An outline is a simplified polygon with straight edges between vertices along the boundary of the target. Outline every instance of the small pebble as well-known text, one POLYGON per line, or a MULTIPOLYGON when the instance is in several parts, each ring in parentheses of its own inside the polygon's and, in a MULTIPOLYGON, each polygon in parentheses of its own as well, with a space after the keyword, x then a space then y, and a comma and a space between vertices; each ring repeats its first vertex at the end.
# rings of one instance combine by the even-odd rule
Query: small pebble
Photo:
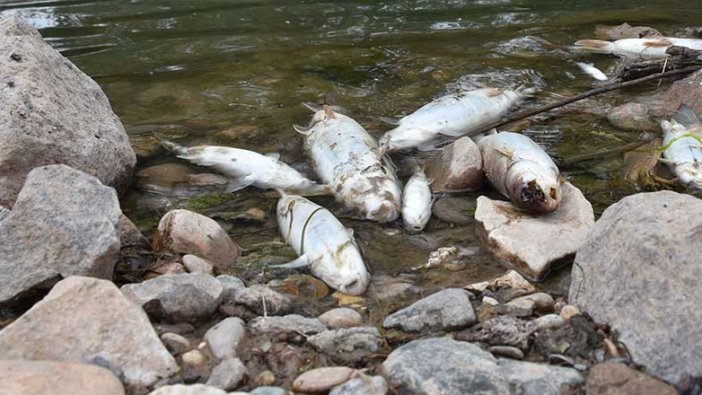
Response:
POLYGON ((365 301, 364 297, 350 295, 337 291, 332 294, 331 296, 338 300, 339 306, 344 306, 363 305, 365 301))
POLYGON ((335 308, 324 313, 317 318, 328 327, 333 329, 354 327, 361 325, 363 319, 360 313, 350 308, 335 308))
POLYGON ((192 254, 188 254, 182 257, 183 264, 189 273, 200 273, 212 275, 213 273, 213 264, 208 261, 197 256, 192 254))
POLYGON ((548 314, 540 317, 533 321, 536 326, 537 326, 537 330, 541 330, 556 329, 564 325, 566 321, 561 316, 554 314, 548 314))
POLYGON ((265 370, 260 373, 259 373, 255 379, 255 383, 260 386, 269 386, 275 383, 276 379, 276 378, 273 372, 269 370, 265 370))
POLYGON ((326 367, 314 369, 306 372, 296 378, 293 383, 292 387, 293 391, 298 392, 312 393, 329 391, 333 387, 343 383, 350 379, 356 370, 346 367, 337 366, 339 367, 326 367))
POLYGON ((207 361, 205 356, 198 350, 192 350, 187 352, 182 355, 182 360, 183 364, 193 367, 200 367, 204 365, 207 361))
POLYGON ((189 340, 182 336, 171 332, 168 332, 161 335, 161 339, 165 346, 171 353, 175 355, 179 355, 184 353, 188 351, 192 348, 189 340))
POLYGON ((524 353, 519 349, 515 347, 505 346, 493 346, 488 349, 492 354, 503 356, 514 359, 521 360, 524 358, 524 353))
POLYGON ((494 298, 487 296, 486 296, 482 298, 482 303, 484 303, 492 306, 496 306, 500 304, 498 300, 494 298))
POLYGON ((565 321, 569 320, 573 317, 580 314, 580 310, 576 307, 572 305, 565 305, 560 311, 560 315, 565 321))
POLYGON ((620 355, 617 347, 611 339, 607 338, 605 338, 603 342, 604 347, 606 352, 610 357, 614 358, 618 358, 620 355))

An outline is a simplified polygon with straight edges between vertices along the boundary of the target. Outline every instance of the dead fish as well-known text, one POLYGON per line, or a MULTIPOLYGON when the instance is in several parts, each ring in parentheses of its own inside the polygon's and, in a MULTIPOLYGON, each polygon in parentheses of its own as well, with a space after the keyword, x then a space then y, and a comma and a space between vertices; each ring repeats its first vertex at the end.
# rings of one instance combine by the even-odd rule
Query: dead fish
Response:
POLYGON ((402 217, 405 227, 410 231, 418 232, 424 229, 430 218, 433 202, 430 186, 431 182, 420 167, 417 167, 414 173, 407 182, 404 188, 402 200, 402 217))
POLYGON ((308 129, 296 125, 294 129, 305 136, 305 149, 319 177, 330 186, 336 198, 362 218, 384 223, 397 219, 401 209, 401 192, 399 183, 390 165, 382 160, 376 140, 359 124, 350 117, 336 113, 328 106, 324 106, 323 110, 316 111, 308 129))
POLYGON ((432 148, 432 141, 442 136, 458 137, 469 133, 499 120, 510 108, 518 103, 525 97, 534 93, 534 89, 521 87, 514 90, 505 90, 493 88, 484 88, 443 96, 425 105, 413 113, 399 120, 397 127, 385 133, 380 140, 381 153, 390 152, 415 147, 424 150, 432 148))
POLYGON ((598 81, 605 81, 609 78, 600 70, 590 63, 578 62, 574 62, 582 71, 598 81))
POLYGON ((476 138, 477 144, 481 151, 485 173, 490 182, 500 193, 509 198, 514 205, 528 211, 542 213, 554 211, 558 206, 561 200, 561 178, 558 168, 546 152, 536 143, 524 135, 508 132, 502 132, 476 138))
POLYGON ((298 268, 308 266, 312 274, 333 288, 351 295, 359 295, 364 293, 370 281, 370 277, 353 235, 353 231, 344 227, 342 223, 330 212, 322 207, 300 196, 288 195, 282 193, 277 205, 277 214, 278 224, 281 234, 288 244, 296 251, 298 258, 287 264, 274 266, 286 268, 298 268))
POLYGON ((588 39, 577 41, 574 45, 573 49, 581 51, 606 54, 610 54, 633 59, 662 59, 667 57, 666 50, 671 46, 678 46, 685 47, 696 50, 702 50, 702 39, 675 38, 669 37, 653 37, 651 38, 630 38, 613 41, 608 41, 588 39))
POLYGON ((186 147, 158 138, 165 148, 177 154, 177 157, 184 159, 201 166, 211 167, 232 179, 225 191, 233 192, 249 186, 253 186, 264 189, 280 189, 292 193, 309 196, 330 194, 331 192, 328 186, 318 184, 308 179, 291 167, 279 160, 279 154, 275 153, 264 155, 249 150, 220 146, 202 146, 186 147))
POLYGON ((661 120, 661 127, 664 133, 663 144, 663 161, 677 177, 681 183, 696 189, 702 189, 702 124, 693 109, 683 103, 678 110, 671 121, 661 120))

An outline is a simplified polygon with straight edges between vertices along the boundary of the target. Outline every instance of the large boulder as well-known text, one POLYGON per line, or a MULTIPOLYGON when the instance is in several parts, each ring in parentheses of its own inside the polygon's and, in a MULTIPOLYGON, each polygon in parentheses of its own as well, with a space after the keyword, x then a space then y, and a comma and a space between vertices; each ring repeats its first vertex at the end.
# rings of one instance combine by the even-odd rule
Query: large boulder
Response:
POLYGON ((239 252, 238 246, 233 242, 225 231, 215 221, 208 217, 191 211, 179 209, 170 211, 160 220, 154 239, 154 250, 184 254, 193 254, 206 259, 215 264, 217 268, 227 268, 233 266, 237 259, 239 252))
POLYGON ((107 98, 97 83, 86 75, 43 40, 35 29, 19 20, 14 15, 4 15, 0 21, 0 53, 4 54, 0 60, 0 100, 2 104, 0 114, 0 205, 13 206, 28 173, 35 167, 54 164, 65 164, 95 176, 104 184, 124 191, 128 183, 137 160, 122 124, 112 110, 107 98))
POLYGON ((483 196, 479 197, 475 215, 477 232, 492 253, 511 266, 515 267, 523 276, 535 281, 542 280, 554 266, 571 258, 585 241, 594 221, 594 214, 591 204, 586 200, 581 191, 569 183, 563 183, 562 188, 562 200, 557 210, 547 214, 537 215, 526 213, 516 208, 510 202, 493 200, 483 196))
POLYGON ((99 365, 109 369, 130 388, 142 388, 176 372, 178 368, 174 359, 160 341, 147 316, 142 309, 127 299, 112 282, 93 278, 73 276, 59 282, 44 299, 0 332, 0 360, 49 360, 87 363, 99 365))
POLYGON ((630 195, 606 209, 593 228, 587 241, 576 255, 569 295, 570 303, 577 305, 590 314, 595 320, 609 323, 629 352, 635 363, 645 366, 647 372, 679 386, 683 385, 687 377, 702 377, 702 331, 699 326, 702 321, 702 289, 696 281, 702 277, 700 254, 702 250, 702 200, 688 195, 663 191, 630 195))
POLYGON ((44 361, 0 361, 0 393, 7 394, 29 395, 56 394, 91 395, 95 394, 114 395, 124 395, 125 391, 122 384, 112 372, 99 366, 64 362, 44 361))
POLYGON ((119 221, 121 213, 117 196, 113 188, 104 186, 94 177, 64 165, 53 165, 35 169, 31 171, 13 209, 1 223, 0 232, 0 305, 7 305, 24 297, 33 296, 33 291, 45 291, 62 278, 72 275, 79 275, 111 279, 118 258, 120 245, 119 221))

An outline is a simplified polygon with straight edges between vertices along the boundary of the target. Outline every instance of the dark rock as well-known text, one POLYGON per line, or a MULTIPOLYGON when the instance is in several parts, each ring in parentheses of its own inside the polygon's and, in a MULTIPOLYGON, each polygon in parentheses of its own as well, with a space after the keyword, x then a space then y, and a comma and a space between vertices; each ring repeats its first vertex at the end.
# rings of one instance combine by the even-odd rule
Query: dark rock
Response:
POLYGON ((404 331, 415 332, 426 330, 450 330, 465 327, 475 322, 475 315, 470 300, 470 293, 464 289, 450 288, 438 292, 420 300, 411 305, 392 314, 383 320, 383 328, 398 328, 404 331))
POLYGON ((538 332, 535 337, 535 346, 544 355, 555 354, 565 354, 572 357, 576 357, 588 359, 594 349, 600 345, 603 339, 597 332, 597 328, 594 322, 585 315, 579 315, 573 317, 562 326, 556 329, 538 332))
POLYGON ((653 28, 645 26, 632 26, 627 23, 616 26, 610 26, 598 25, 596 28, 596 35, 601 38, 607 40, 617 40, 627 38, 633 38, 656 37, 663 36, 660 32, 653 28))
POLYGON ((96 177, 104 184, 124 191, 128 185, 136 160, 123 126, 112 110, 107 98, 97 83, 87 76, 40 37, 36 30, 13 15, 3 15, 0 24, 0 53, 15 55, 2 57, 0 77, 2 108, 0 116, 0 172, 3 176, 0 182, 0 205, 11 207, 18 195, 28 173, 36 167, 55 164, 64 164, 96 177))
POLYGON ((115 190, 102 185, 99 180, 82 172, 63 165, 54 165, 34 169, 27 175, 26 182, 13 209, 0 225, 0 276, 3 280, 0 289, 0 305, 11 303, 25 297, 31 298, 33 291, 44 292, 62 278, 74 275, 79 275, 110 279, 119 254, 120 242, 118 224, 121 212, 115 190))
POLYGON ((478 324, 464 331, 457 333, 455 337, 458 340, 474 342, 483 342, 492 345, 502 345, 513 346, 523 350, 527 350, 530 342, 530 336, 537 329, 532 322, 523 320, 510 316, 498 316, 478 324))
POLYGON ((189 340, 182 336, 175 333, 168 332, 161 335, 161 339, 163 343, 170 352, 174 355, 179 355, 190 351, 192 347, 189 340))

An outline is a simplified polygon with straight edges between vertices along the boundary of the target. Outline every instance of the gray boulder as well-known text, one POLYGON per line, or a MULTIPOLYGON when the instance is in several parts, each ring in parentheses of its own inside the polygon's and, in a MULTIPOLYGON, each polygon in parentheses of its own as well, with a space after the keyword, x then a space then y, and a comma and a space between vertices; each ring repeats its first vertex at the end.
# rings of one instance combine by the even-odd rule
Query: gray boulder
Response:
POLYGON ((482 166, 482 159, 479 148, 470 137, 462 137, 444 148, 439 153, 429 164, 427 168, 427 177, 434 180, 430 187, 434 193, 469 190, 474 190, 478 189, 482 186, 484 177, 482 166))
POLYGON ((96 364, 108 368, 129 387, 145 387, 176 372, 178 368, 174 359, 162 344, 143 310, 127 299, 112 282, 93 278, 72 276, 56 284, 49 294, 18 319, 0 331, 0 360, 55 360, 96 364))
POLYGON ((450 330, 465 327, 475 322, 475 314, 470 301, 470 293, 464 289, 450 288, 438 292, 422 299, 407 307, 396 312, 385 318, 383 322, 383 328, 398 328, 404 331, 415 332, 426 330, 450 330))
POLYGON ((493 200, 483 196, 479 197, 475 216, 477 233, 492 253, 509 265, 514 267, 527 278, 537 281, 543 279, 552 267, 572 257, 585 241, 594 221, 594 213, 591 205, 577 188, 565 182, 562 186, 562 200, 557 210, 551 213, 535 216, 516 209, 510 202, 493 200))
POLYGON ((13 209, 2 222, 0 228, 0 276, 3 280, 0 286, 0 305, 6 305, 26 296, 31 297, 33 291, 46 290, 62 278, 77 275, 111 279, 114 267, 119 255, 120 239, 118 224, 121 213, 117 196, 113 188, 104 186, 94 177, 63 165, 53 165, 34 169, 27 175, 26 182, 13 209))
POLYGON ((124 395, 125 391, 121 382, 112 372, 99 366, 64 362, 44 361, 0 361, 0 392, 4 394, 30 395, 55 394, 90 395, 96 394, 113 395, 124 395))
POLYGON ((702 288, 695 280, 702 278, 700 255, 702 248, 702 200, 689 195, 666 191, 651 193, 642 193, 626 197, 608 208, 594 226, 587 241, 577 253, 568 300, 590 314, 596 321, 609 323, 629 352, 635 363, 646 367, 647 372, 674 384, 681 385, 687 377, 702 377, 702 331, 699 324, 702 320, 702 288))
POLYGON ((517 361, 509 359, 499 359, 498 363, 503 372, 510 384, 512 390, 512 394, 519 395, 558 395, 565 393, 567 388, 572 388, 584 384, 585 380, 583 376, 575 369, 536 363, 517 361))
POLYGON ((111 108, 108 100, 99 85, 43 40, 35 29, 11 15, 3 15, 0 21, 0 53, 7 54, 1 58, 0 77, 0 100, 3 104, 0 113, 0 189, 0 205, 13 206, 27 175, 35 167, 56 164, 64 164, 97 177, 102 183, 122 191, 126 189, 136 162, 136 158, 122 124, 111 108))
POLYGON ((223 289, 220 283, 214 277, 204 274, 188 273, 172 274, 163 275, 141 283, 124 285, 121 289, 125 296, 144 308, 149 315, 155 318, 173 322, 194 322, 212 315, 216 310, 220 302, 223 289))
POLYGON ((508 383, 496 359, 489 353, 470 343, 457 341, 447 338, 432 338, 413 341, 394 350, 383 363, 381 369, 383 376, 388 380, 390 387, 403 394, 429 394, 455 395, 469 394, 482 395, 502 394, 506 395, 510 393, 508 383))

